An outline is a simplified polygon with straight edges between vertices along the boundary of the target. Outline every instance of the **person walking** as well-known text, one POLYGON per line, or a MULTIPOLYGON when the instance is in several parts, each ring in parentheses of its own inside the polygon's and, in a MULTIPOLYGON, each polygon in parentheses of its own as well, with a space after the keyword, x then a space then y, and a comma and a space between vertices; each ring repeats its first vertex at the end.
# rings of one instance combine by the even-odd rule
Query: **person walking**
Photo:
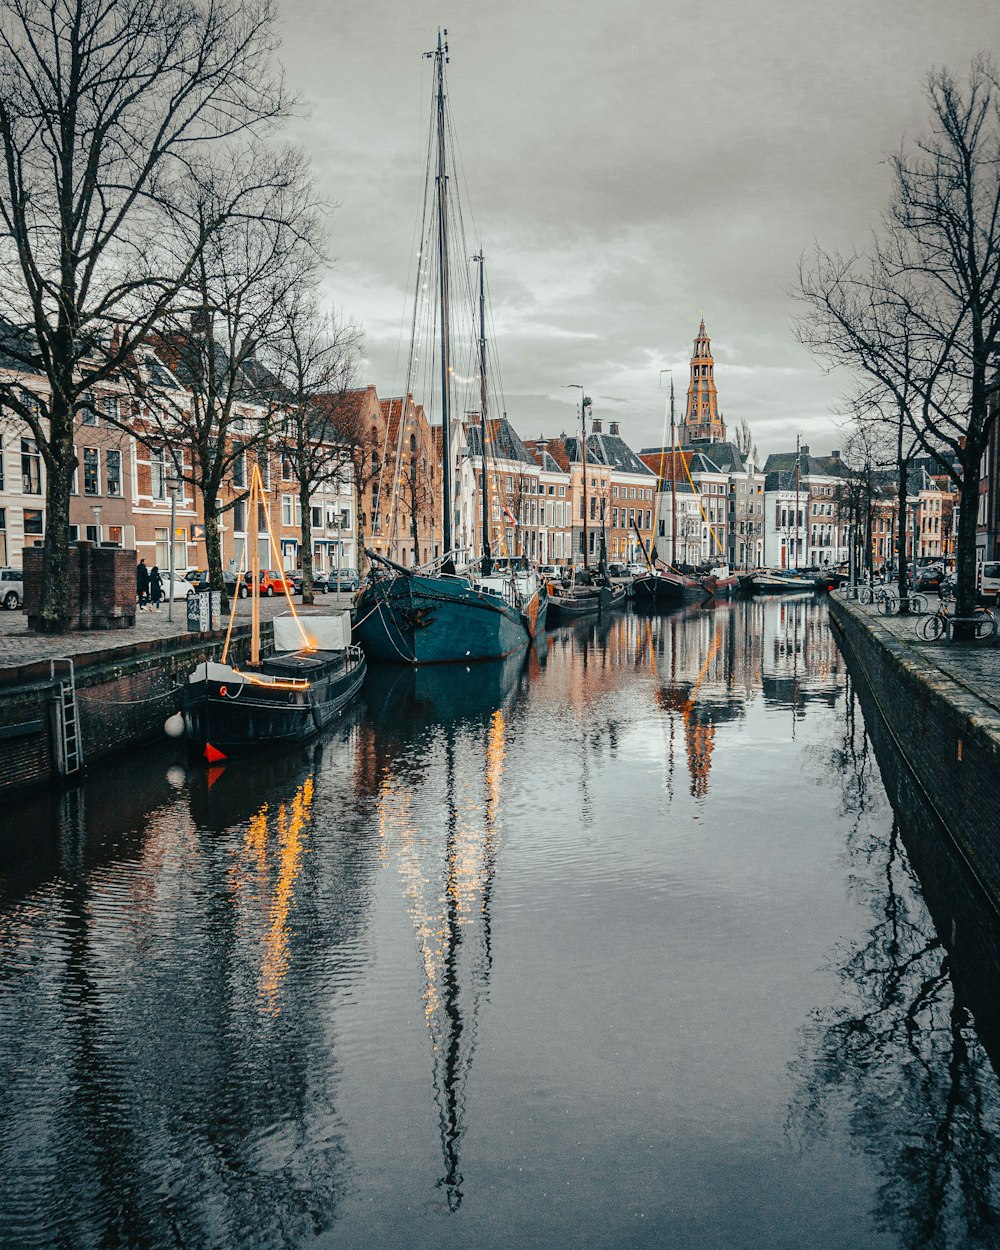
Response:
POLYGON ((150 577, 144 558, 139 561, 136 571, 136 589, 139 611, 147 611, 150 577))
POLYGON ((158 566, 154 565, 149 572, 149 592, 153 610, 158 612, 161 610, 160 605, 163 598, 163 583, 158 566))

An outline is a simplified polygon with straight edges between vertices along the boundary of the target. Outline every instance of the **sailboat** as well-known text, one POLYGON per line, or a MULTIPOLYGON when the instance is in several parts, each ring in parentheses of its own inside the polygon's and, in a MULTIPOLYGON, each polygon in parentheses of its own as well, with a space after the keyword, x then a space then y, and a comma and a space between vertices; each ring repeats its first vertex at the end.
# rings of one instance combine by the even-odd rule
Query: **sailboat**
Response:
MULTIPOLYGON (((429 152, 436 152, 436 176, 425 180, 425 195, 434 198, 424 209, 432 245, 422 248, 416 291, 425 286, 426 266, 436 260, 438 304, 436 314, 439 343, 442 444, 442 522, 443 552, 439 559, 418 568, 407 568, 380 552, 368 550, 372 573, 357 602, 356 634, 368 658, 415 665, 500 659, 526 646, 545 623, 546 587, 524 556, 493 560, 489 543, 488 514, 486 347, 482 255, 476 257, 480 264, 479 362, 483 437, 483 555, 478 567, 458 569, 453 532, 455 517, 451 339, 450 288, 448 136, 451 132, 446 111, 445 76, 448 48, 439 31, 436 49, 426 55, 434 60, 435 74, 429 152)), ((406 394, 415 369, 417 316, 415 311, 406 394)))
MULTIPOLYGON (((212 764, 228 757, 230 753, 253 747, 301 741, 326 727, 358 694, 367 668, 363 654, 351 642, 350 611, 302 617, 296 612, 286 586, 290 615, 273 618, 274 652, 262 659, 260 631, 260 557, 256 540, 251 548, 251 632, 249 661, 241 666, 229 661, 237 598, 233 600, 221 661, 201 661, 190 675, 183 694, 184 735, 212 764)), ((249 516, 267 515, 260 468, 255 464, 247 510, 249 516)), ((276 557, 278 551, 267 519, 268 538, 276 557)))

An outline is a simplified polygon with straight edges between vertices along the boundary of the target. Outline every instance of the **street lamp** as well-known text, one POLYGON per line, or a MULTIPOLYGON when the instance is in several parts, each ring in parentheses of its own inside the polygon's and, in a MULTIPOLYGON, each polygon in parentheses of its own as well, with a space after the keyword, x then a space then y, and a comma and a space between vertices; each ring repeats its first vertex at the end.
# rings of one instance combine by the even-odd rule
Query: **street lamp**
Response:
POLYGON ((177 491, 180 487, 181 481, 175 465, 166 476, 166 486, 169 493, 171 502, 169 539, 168 550, 168 582, 169 586, 168 601, 168 622, 172 623, 173 618, 175 568, 175 545, 176 505, 177 491))
POLYGON ((97 546, 101 546, 101 521, 102 505, 93 505, 92 509, 95 519, 95 541, 97 546))

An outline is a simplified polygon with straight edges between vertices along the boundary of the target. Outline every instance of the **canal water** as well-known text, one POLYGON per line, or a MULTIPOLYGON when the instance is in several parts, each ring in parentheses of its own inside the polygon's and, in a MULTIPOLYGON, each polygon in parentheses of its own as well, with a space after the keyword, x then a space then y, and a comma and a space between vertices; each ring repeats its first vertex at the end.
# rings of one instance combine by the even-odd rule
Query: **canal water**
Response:
POLYGON ((204 770, 169 742, 92 773, 82 790, 5 808, 0 853, 0 1244, 13 1247, 737 1248, 985 1247, 1000 1244, 1000 1088, 997 1081, 996 928, 930 829, 916 821, 916 792, 873 726, 830 633, 825 602, 810 597, 646 616, 629 613, 551 631, 542 654, 473 669, 373 670, 354 714, 309 749, 204 770))

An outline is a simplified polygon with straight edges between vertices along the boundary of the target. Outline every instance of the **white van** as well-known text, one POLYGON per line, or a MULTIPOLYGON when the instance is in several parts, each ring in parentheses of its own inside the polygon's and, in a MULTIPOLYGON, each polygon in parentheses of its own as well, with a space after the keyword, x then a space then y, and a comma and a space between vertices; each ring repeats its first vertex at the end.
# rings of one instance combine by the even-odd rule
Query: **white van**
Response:
POLYGON ((996 604, 1000 598, 1000 563, 993 561, 986 561, 979 567, 978 592, 980 598, 991 604, 996 604))

